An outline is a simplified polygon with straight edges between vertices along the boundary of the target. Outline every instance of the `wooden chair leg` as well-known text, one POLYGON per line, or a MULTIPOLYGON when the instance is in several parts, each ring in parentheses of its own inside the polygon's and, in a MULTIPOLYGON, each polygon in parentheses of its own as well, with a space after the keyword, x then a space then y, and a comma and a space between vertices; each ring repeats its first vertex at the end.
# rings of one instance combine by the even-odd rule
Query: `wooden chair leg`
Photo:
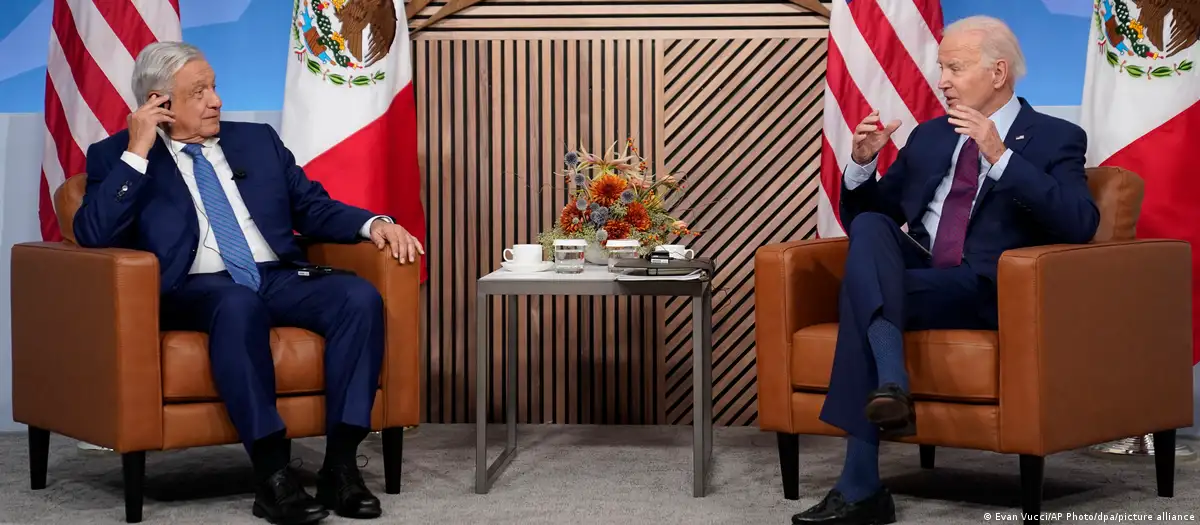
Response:
POLYGON ((1035 519, 1041 514, 1044 474, 1044 456, 1020 455, 1020 474, 1022 498, 1022 509, 1025 515, 1027 524, 1041 523, 1035 519), (1036 518, 1031 521, 1031 517, 1036 518))
POLYGON ((1174 489, 1175 465, 1176 429, 1153 433, 1153 444, 1155 452, 1155 464, 1157 483, 1157 489, 1159 497, 1173 497, 1174 489))
POLYGON ((935 466, 935 446, 931 445, 919 445, 920 461, 921 468, 926 469, 933 469, 935 466))
POLYGON ((385 481, 385 493, 390 494, 398 494, 401 490, 402 466, 404 431, 403 427, 384 428, 382 431, 385 481))
POLYGON ((777 436, 779 455, 785 499, 792 500, 799 500, 799 435, 779 432, 777 436))
POLYGON ((29 425, 28 430, 28 442, 30 457, 30 481, 32 490, 40 490, 46 488, 50 431, 29 425))
POLYGON ((145 472, 145 451, 122 453, 122 464, 125 499, 126 523, 137 523, 142 521, 143 513, 144 476, 145 472))

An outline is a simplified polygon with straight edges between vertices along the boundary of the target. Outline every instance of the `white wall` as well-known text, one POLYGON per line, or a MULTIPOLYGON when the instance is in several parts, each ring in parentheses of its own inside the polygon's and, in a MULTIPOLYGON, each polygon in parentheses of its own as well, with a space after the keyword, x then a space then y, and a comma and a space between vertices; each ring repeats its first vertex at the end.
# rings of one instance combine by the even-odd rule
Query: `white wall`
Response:
MULTIPOLYGON (((0 255, 0 297, 8 298, 10 287, 10 255, 12 243, 40 240, 37 209, 44 124, 40 114, 0 114, 0 176, 3 184, 0 188, 0 246, 4 250, 0 255)), ((22 427, 12 421, 11 397, 11 302, 5 299, 0 305, 0 431, 17 430, 22 427)), ((229 120, 263 122, 279 128, 280 111, 265 111, 261 112, 228 112, 224 117, 229 120)), ((1077 123, 1079 110, 1078 106, 1049 106, 1036 109, 1077 123)), ((1183 433, 1200 437, 1200 402, 1196 402, 1196 425, 1183 433)), ((1200 393, 1200 366, 1194 369, 1196 390, 1200 393)))

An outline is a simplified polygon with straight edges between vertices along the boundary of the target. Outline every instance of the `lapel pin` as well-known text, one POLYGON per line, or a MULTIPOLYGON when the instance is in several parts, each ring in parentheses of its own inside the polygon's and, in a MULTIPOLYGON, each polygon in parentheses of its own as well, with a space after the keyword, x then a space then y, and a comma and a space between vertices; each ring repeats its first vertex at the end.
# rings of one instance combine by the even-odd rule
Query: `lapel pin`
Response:
POLYGON ((1016 137, 1015 140, 1022 140, 1026 137, 1024 135, 1020 135, 1016 137))

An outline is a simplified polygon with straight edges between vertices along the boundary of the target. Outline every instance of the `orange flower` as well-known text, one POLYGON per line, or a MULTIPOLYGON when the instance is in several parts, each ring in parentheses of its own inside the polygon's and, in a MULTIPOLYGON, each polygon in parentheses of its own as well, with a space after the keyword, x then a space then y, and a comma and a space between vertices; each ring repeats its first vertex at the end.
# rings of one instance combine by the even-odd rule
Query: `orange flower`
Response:
POLYGON ((627 188, 627 184, 625 180, 619 177, 613 175, 605 174, 594 180, 591 186, 590 191, 591 200, 602 206, 608 207, 615 203, 620 197, 623 191, 627 188))
POLYGON ((604 229, 608 235, 608 239, 624 239, 628 237, 631 231, 629 224, 623 221, 615 220, 610 220, 605 224, 604 229))
POLYGON ((582 228, 584 221, 583 211, 580 211, 573 203, 564 207, 560 215, 560 226, 564 233, 569 234, 577 233, 582 228))
POLYGON ((625 221, 629 223, 634 228, 640 230, 645 230, 651 227, 651 220, 645 206, 639 202, 633 202, 626 207, 625 221))

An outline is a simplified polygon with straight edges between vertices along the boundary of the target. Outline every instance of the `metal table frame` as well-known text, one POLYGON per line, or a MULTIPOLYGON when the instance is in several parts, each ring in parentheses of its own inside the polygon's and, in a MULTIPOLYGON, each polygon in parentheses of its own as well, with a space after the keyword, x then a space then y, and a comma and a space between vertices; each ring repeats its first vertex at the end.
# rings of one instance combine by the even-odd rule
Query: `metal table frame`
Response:
POLYGON ((509 314, 507 343, 505 349, 507 362, 506 445, 499 457, 489 466, 487 459, 487 412, 489 385, 488 362, 490 358, 489 318, 490 304, 487 296, 508 296, 509 312, 516 312, 518 296, 560 295, 577 296, 692 296, 693 343, 693 498, 706 496, 712 453, 712 321, 711 286, 708 280, 684 281, 616 281, 606 267, 590 267, 585 274, 513 274, 503 269, 478 279, 477 287, 476 406, 476 472, 475 493, 486 494, 493 483, 513 460, 517 450, 517 427, 516 352, 518 328, 516 315, 509 314), (609 275, 608 280, 600 275, 601 271, 609 275))

